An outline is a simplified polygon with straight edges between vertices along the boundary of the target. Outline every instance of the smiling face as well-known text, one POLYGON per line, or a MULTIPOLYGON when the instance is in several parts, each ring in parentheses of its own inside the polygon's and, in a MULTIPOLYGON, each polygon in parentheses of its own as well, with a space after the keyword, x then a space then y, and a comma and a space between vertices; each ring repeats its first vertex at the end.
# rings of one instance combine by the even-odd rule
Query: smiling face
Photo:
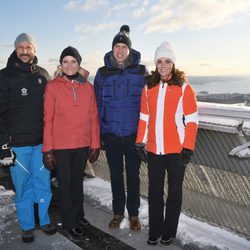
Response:
POLYGON ((162 80, 166 80, 170 79, 173 66, 173 62, 170 59, 162 57, 157 60, 156 66, 157 70, 160 75, 162 80))
POLYGON ((32 44, 26 41, 22 42, 20 42, 16 48, 16 53, 18 58, 24 63, 30 63, 34 60, 35 56, 35 49, 32 44))
POLYGON ((130 51, 127 45, 123 43, 118 43, 114 45, 113 50, 113 55, 118 63, 122 63, 126 60, 129 55, 130 51))
POLYGON ((77 61, 74 57, 70 56, 65 56, 63 59, 61 64, 63 73, 69 76, 75 75, 78 71, 79 69, 79 65, 77 61))

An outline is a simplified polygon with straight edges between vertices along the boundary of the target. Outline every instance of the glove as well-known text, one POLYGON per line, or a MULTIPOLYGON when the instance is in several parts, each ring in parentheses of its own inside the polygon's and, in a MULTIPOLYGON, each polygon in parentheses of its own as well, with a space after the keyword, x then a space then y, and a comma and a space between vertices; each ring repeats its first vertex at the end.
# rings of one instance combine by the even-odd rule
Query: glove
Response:
POLYGON ((0 164, 4 165, 5 166, 10 166, 14 164, 16 157, 16 155, 12 149, 9 145, 8 143, 4 144, 3 144, 0 149, 0 164))
POLYGON ((46 169, 52 171, 50 170, 54 170, 56 167, 56 161, 53 150, 46 152, 43 153, 43 163, 46 169))
POLYGON ((180 156, 178 161, 178 165, 181 166, 185 166, 189 163, 190 159, 193 154, 193 151, 189 149, 185 148, 183 148, 180 154, 180 156))
POLYGON ((89 150, 89 154, 88 158, 90 163, 92 163, 96 162, 98 158, 100 153, 100 149, 99 148, 97 149, 91 149, 89 150))
POLYGON ((139 159, 144 162, 147 163, 147 154, 145 148, 145 144, 141 143, 143 144, 137 144, 135 145, 136 151, 136 153, 139 159))
POLYGON ((105 135, 101 134, 100 139, 101 149, 104 150, 105 150, 104 136, 105 135))

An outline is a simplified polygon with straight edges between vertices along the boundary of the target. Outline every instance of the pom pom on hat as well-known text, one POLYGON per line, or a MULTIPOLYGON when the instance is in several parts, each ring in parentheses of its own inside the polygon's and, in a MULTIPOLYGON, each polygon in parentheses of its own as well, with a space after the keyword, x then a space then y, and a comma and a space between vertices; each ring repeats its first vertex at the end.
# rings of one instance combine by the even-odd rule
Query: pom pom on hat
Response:
POLYGON ((172 45, 169 41, 165 41, 156 49, 155 54, 154 61, 156 65, 158 59, 164 57, 170 59, 171 59, 171 60, 175 65, 176 63, 176 59, 175 50, 172 45))
POLYGON ((82 58, 79 53, 77 49, 71 46, 69 46, 63 50, 60 57, 60 64, 62 64, 63 58, 66 56, 71 56, 75 58, 79 65, 81 64, 82 58))
POLYGON ((127 25, 122 25, 118 34, 117 33, 113 40, 112 45, 112 50, 115 45, 115 44, 120 43, 126 44, 128 47, 130 51, 132 46, 132 45, 129 35, 130 31, 130 27, 127 25))
POLYGON ((36 41, 34 37, 30 34, 26 33, 21 33, 20 36, 19 34, 15 40, 14 45, 15 49, 17 49, 19 43, 23 42, 27 42, 31 43, 35 50, 36 50, 36 41))

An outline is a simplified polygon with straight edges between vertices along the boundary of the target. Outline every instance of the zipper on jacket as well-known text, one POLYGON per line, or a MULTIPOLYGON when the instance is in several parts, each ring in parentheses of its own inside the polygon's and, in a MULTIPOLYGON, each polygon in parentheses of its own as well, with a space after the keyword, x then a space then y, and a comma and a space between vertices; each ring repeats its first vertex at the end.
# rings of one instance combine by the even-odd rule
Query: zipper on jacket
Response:
POLYGON ((116 82, 117 81, 113 80, 113 90, 114 100, 116 97, 116 82))
POLYGON ((74 80, 72 80, 72 86, 74 98, 75 102, 77 98, 76 95, 76 91, 74 85, 74 80))
POLYGON ((129 95, 129 79, 127 79, 127 98, 129 95))
POLYGON ((164 134, 164 106, 161 104, 166 102, 165 101, 165 100, 167 88, 168 85, 166 85, 166 88, 164 84, 163 84, 161 89, 159 85, 159 87, 157 101, 157 105, 156 124, 156 131, 157 129, 156 136, 157 150, 157 154, 164 154, 164 140, 162 134, 163 132, 164 134))

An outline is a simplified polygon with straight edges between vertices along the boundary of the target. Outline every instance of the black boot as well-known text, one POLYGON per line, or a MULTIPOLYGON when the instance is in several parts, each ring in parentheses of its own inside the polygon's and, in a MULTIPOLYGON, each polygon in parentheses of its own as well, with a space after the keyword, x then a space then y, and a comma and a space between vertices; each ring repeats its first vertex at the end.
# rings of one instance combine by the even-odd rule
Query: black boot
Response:
POLYGON ((161 244, 165 245, 169 245, 173 242, 174 238, 172 237, 165 237, 163 236, 160 241, 161 244))
POLYGON ((34 229, 30 229, 32 230, 23 230, 22 234, 22 238, 23 242, 27 243, 35 241, 34 240, 34 229))
POLYGON ((57 229, 54 225, 50 224, 45 224, 47 225, 40 226, 40 228, 45 234, 50 235, 55 234, 57 231, 57 229))
POLYGON ((88 220, 87 220, 83 217, 82 216, 79 220, 79 222, 80 226, 84 227, 88 227, 90 224, 88 220))
POLYGON ((79 226, 70 230, 68 230, 71 235, 74 239, 82 239, 84 235, 83 229, 79 226))
POLYGON ((149 235, 147 242, 147 244, 153 246, 157 245, 158 242, 158 238, 150 236, 149 235))

